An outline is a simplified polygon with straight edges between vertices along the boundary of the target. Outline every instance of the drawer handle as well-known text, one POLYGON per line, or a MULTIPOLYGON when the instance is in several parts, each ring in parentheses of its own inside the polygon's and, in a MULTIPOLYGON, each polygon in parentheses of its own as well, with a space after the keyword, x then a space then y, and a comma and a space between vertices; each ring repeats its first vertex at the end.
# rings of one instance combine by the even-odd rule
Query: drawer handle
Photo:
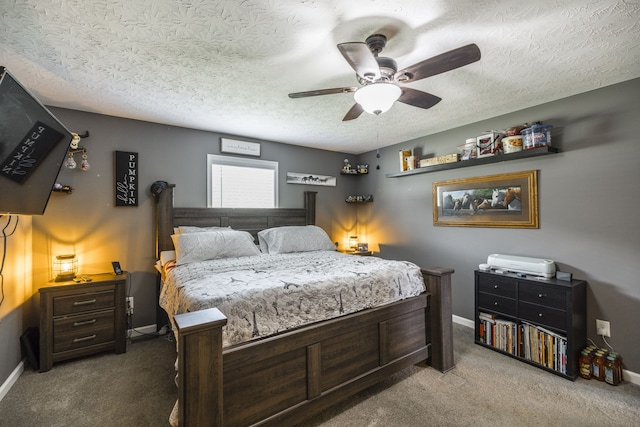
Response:
POLYGON ((498 306, 498 302, 496 302, 498 301, 494 302, 494 306, 498 306))
POLYGON ((76 343, 91 340, 96 338, 96 335, 95 334, 88 336, 79 338, 75 338, 73 342, 76 343))
POLYGON ((541 313, 538 314, 539 317, 543 317, 543 314, 541 313))
POLYGON ((498 289, 499 288, 498 285, 494 285, 494 289, 498 289))
POLYGON ((90 320, 84 321, 74 322, 73 326, 75 327, 77 326, 81 326, 96 323, 97 320, 95 319, 90 320))
POLYGON ((78 306, 92 304, 96 302, 97 301, 96 299, 92 299, 92 300, 81 301, 77 301, 73 303, 74 306, 78 306))
POLYGON ((539 299, 540 298, 543 298, 547 296, 546 294, 538 294, 539 299))

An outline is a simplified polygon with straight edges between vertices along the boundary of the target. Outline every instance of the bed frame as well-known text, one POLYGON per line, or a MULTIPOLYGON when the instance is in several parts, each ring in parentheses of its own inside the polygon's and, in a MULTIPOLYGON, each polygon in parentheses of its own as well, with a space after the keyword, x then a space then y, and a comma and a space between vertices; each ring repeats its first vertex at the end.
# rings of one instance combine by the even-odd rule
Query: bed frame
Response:
MULTIPOLYGON (((444 373, 454 367, 451 306, 451 268, 422 269, 427 291, 421 295, 380 307, 317 323, 263 339, 222 348, 222 328, 226 323, 226 316, 215 308, 175 316, 178 333, 178 415, 180 426, 204 426, 293 425, 316 414, 407 367, 424 361, 444 373)), ((256 234, 261 229, 278 226, 315 224, 315 192, 305 192, 304 209, 255 209, 173 208, 173 185, 169 184, 157 197, 157 251, 174 249, 170 238, 174 226, 182 225, 205 226, 229 226, 256 234)))

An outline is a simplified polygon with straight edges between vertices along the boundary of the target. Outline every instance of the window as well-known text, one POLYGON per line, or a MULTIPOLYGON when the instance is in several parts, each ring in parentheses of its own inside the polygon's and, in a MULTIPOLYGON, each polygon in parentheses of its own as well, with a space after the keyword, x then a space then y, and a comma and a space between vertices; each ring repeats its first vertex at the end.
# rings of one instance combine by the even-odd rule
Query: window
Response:
POLYGON ((242 208, 278 208, 278 162, 259 160, 207 154, 207 207, 242 208))

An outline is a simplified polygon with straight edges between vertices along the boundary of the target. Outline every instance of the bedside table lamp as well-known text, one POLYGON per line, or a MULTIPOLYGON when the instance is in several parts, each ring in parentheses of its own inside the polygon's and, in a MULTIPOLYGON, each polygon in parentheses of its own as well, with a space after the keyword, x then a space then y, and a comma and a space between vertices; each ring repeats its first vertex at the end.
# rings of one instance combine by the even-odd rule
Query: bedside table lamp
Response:
POLYGON ((56 256, 53 267, 54 274, 56 275, 55 280, 57 282, 67 281, 73 279, 76 275, 78 268, 77 259, 75 254, 69 254, 65 255, 60 255, 56 256))
POLYGON ((356 236, 350 236, 349 239, 349 246, 350 250, 355 251, 357 250, 358 244, 358 237, 356 236))

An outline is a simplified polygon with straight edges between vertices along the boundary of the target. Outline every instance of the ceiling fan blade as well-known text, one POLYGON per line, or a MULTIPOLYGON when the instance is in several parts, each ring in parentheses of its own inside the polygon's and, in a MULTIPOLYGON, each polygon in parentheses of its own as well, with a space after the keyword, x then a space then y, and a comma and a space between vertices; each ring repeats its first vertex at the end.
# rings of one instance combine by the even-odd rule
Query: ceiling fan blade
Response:
POLYGON ((452 50, 420 62, 399 71, 395 74, 394 79, 399 82, 403 83, 415 81, 429 77, 461 67, 477 61, 482 57, 478 45, 470 44, 465 46, 452 50))
POLYGON ((405 87, 402 87, 402 93, 398 101, 412 106, 420 108, 427 109, 432 107, 441 101, 441 98, 431 94, 414 89, 405 87))
POLYGON ((322 95, 334 94, 345 93, 350 93, 354 92, 359 88, 355 87, 343 87, 341 88, 336 88, 317 90, 303 92, 291 93, 288 96, 291 98, 301 98, 322 95))
POLYGON ((363 112, 364 111, 361 105, 357 103, 356 102, 353 106, 347 113, 343 119, 343 121, 347 121, 355 119, 359 117, 363 112))
POLYGON ((359 42, 340 43, 337 46, 343 56, 360 77, 369 81, 373 81, 381 77, 379 65, 367 44, 359 42))

